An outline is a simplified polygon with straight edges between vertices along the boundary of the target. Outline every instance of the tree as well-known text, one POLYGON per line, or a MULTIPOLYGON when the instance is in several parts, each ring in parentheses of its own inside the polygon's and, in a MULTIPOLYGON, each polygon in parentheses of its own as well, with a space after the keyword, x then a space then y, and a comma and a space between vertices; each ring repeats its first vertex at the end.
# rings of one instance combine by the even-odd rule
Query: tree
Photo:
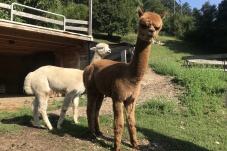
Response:
POLYGON ((161 0, 162 3, 165 8, 165 9, 168 13, 169 14, 173 13, 174 11, 174 4, 172 3, 175 3, 171 0, 172 1, 168 0, 161 0))
POLYGON ((44 10, 50 10, 50 8, 59 8, 57 7, 61 5, 61 1, 59 0, 52 1, 42 0, 18 0, 19 3, 29 6, 44 10))
POLYGON ((197 21, 196 23, 195 38, 195 42, 201 45, 205 45, 209 47, 213 46, 212 45, 213 40, 215 32, 215 24, 216 16, 217 12, 216 5, 210 5, 209 1, 208 3, 207 1, 202 7, 200 11, 201 12, 199 12, 194 9, 194 12, 197 13, 193 16, 195 16, 197 21))
POLYGON ((175 4, 174 5, 174 1, 170 0, 172 1, 168 0, 161 0, 162 3, 166 9, 164 9, 168 12, 170 13, 168 14, 174 14, 174 12, 177 13, 181 13, 181 5, 175 0, 175 4))
POLYGON ((221 53, 222 52, 226 52, 227 50, 227 21, 226 23, 227 19, 227 0, 224 0, 219 4, 217 13, 216 28, 215 33, 214 46, 220 48, 221 53))
POLYGON ((107 33, 109 38, 111 38, 114 32, 118 34, 123 35, 127 34, 130 30, 132 30, 131 24, 132 24, 134 17, 135 19, 136 10, 135 3, 134 5, 133 1, 127 0, 95 0, 93 3, 93 28, 96 32, 107 33))
POLYGON ((164 19, 164 25, 162 31, 166 31, 167 34, 175 37, 187 39, 186 35, 187 35, 194 30, 195 26, 194 24, 195 24, 194 18, 192 16, 184 15, 179 13, 175 13, 177 14, 168 17, 164 19))
POLYGON ((136 7, 141 7, 142 8, 143 7, 143 3, 142 0, 133 0, 135 4, 136 7))
POLYGON ((147 0, 144 2, 143 9, 144 7, 144 11, 148 11, 155 12, 161 14, 165 9, 164 5, 162 4, 160 0, 147 0))
POLYGON ((192 15, 192 11, 190 6, 188 2, 184 2, 186 3, 182 4, 182 13, 185 15, 192 15))

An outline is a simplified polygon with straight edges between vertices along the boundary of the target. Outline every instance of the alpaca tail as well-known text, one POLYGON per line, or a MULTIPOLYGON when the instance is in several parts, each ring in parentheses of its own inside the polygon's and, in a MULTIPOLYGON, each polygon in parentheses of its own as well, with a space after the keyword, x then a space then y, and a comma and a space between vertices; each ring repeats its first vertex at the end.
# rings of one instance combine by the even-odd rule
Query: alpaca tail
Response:
POLYGON ((32 86, 31 82, 34 75, 34 72, 30 72, 25 78, 24 83, 24 87, 23 88, 25 93, 30 95, 34 94, 34 91, 32 89, 31 84, 32 86))

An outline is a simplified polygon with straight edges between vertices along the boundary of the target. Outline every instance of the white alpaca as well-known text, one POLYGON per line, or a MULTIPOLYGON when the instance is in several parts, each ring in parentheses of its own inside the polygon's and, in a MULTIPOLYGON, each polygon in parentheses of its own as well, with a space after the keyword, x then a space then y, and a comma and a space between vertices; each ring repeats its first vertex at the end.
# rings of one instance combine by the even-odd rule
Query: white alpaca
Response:
POLYGON ((90 48, 90 50, 95 52, 95 53, 91 61, 91 64, 96 61, 100 60, 106 56, 110 53, 111 53, 111 50, 109 49, 109 45, 108 45, 104 43, 100 43, 95 46, 97 47, 94 47, 90 48))
MULTIPOLYGON (((99 43, 94 47, 90 48, 90 50, 95 52, 90 64, 91 64, 95 61, 96 61, 100 60, 106 56, 111 53, 111 51, 108 44, 103 43, 99 43)), ((54 91, 50 93, 50 97, 58 96, 57 95, 58 93, 58 95, 63 93, 55 92, 54 91)))
MULTIPOLYGON (((74 69, 66 68, 51 66, 43 66, 34 71, 29 73, 25 78, 24 85, 24 91, 28 94, 36 96, 33 102, 33 116, 35 123, 38 127, 44 127, 40 124, 39 117, 39 113, 40 113, 48 129, 52 130, 53 128, 48 118, 46 110, 47 110, 49 95, 51 91, 56 91, 60 92, 65 91, 66 93, 63 104, 61 110, 60 116, 58 121, 57 128, 60 129, 65 116, 67 110, 71 101, 72 101, 73 105, 73 118, 75 123, 78 123, 77 119, 78 117, 78 111, 77 106, 78 108, 79 98, 80 94, 84 92, 85 88, 83 82, 83 71, 78 69, 74 69)), ((93 56, 93 62, 101 59, 107 55, 111 52, 108 45, 104 43, 98 43, 96 47, 90 48, 95 51, 96 58, 95 60, 93 56), (97 54, 103 54, 100 56, 99 58, 97 54)))

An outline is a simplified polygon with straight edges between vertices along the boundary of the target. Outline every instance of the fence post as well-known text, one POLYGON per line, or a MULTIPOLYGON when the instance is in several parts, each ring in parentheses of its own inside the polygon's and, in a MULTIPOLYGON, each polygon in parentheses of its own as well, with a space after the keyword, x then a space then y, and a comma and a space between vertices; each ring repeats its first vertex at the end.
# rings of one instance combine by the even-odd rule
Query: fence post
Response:
POLYGON ((12 3, 11 6, 11 12, 10 10, 11 14, 10 13, 11 16, 10 21, 13 21, 13 9, 14 3, 12 3))
POLYGON ((127 61, 126 54, 126 50, 122 50, 124 51, 121 51, 121 62, 122 62, 126 63, 127 61))
POLYGON ((89 21, 88 34, 90 36, 92 36, 92 0, 89 0, 89 21))
POLYGON ((64 15, 63 20, 63 31, 67 30, 66 29, 66 17, 64 15))

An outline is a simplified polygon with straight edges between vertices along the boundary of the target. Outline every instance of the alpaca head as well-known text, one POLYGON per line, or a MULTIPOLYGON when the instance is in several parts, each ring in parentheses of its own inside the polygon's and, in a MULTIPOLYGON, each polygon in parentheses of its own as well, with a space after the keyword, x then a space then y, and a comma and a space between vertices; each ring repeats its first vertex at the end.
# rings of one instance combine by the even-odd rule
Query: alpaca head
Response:
POLYGON ((108 44, 102 43, 100 43, 95 46, 97 47, 93 47, 89 49, 93 51, 94 51, 100 55, 98 56, 101 56, 103 58, 109 54, 111 53, 111 49, 110 49, 108 44))
POLYGON ((158 35, 158 34, 162 27, 162 18, 168 13, 164 12, 164 13, 160 15, 152 12, 145 12, 144 14, 140 8, 138 10, 138 14, 140 18, 139 17, 139 22, 138 35, 142 40, 152 42, 158 35))

